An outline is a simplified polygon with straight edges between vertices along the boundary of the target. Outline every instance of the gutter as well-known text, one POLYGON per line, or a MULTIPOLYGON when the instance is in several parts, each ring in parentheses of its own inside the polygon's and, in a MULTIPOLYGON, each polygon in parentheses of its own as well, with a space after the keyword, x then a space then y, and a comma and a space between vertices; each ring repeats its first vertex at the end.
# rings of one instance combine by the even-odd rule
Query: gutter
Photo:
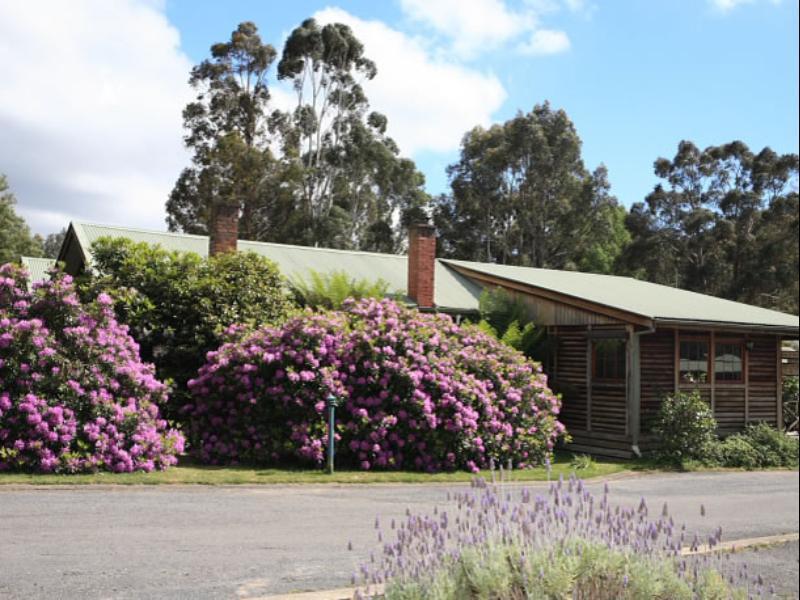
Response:
POLYGON ((797 337, 800 333, 800 321, 798 326, 757 324, 717 321, 682 319, 673 319, 656 317, 652 320, 656 326, 669 327, 693 327, 709 329, 731 329, 776 334, 780 334, 797 337))

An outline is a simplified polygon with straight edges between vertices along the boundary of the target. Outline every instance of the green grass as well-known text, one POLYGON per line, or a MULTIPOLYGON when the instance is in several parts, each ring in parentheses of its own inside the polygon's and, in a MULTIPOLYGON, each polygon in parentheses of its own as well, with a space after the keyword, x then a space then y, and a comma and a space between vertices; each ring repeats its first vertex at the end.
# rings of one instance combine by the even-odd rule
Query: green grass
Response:
MULTIPOLYGON (((228 467, 214 467, 195 464, 187 459, 177 466, 163 472, 114 474, 106 473, 67 475, 14 473, 0 473, 0 484, 59 485, 109 484, 122 485, 199 484, 205 485, 270 484, 323 484, 327 483, 346 484, 414 483, 461 483, 470 481, 474 475, 467 472, 429 474, 410 471, 373 471, 339 470, 332 476, 321 470, 264 468, 242 466, 228 467)), ((573 472, 585 479, 610 475, 630 470, 651 469, 650 463, 624 461, 614 462, 588 461, 584 468, 575 469, 572 463, 573 454, 557 452, 549 477, 556 479, 561 475, 566 477, 573 472)), ((547 469, 541 467, 514 471, 506 478, 515 481, 544 481, 548 479, 547 469)), ((489 477, 489 472, 482 472, 483 477, 489 477)))

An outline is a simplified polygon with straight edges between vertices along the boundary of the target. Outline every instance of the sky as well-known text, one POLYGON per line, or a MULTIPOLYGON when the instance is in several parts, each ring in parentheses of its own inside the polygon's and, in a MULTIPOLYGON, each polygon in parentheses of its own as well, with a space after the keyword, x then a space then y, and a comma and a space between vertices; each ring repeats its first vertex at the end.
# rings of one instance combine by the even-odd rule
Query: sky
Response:
MULTIPOLYGON (((567 112, 583 142, 583 158, 588 169, 606 164, 613 192, 626 207, 644 198, 657 181, 652 166, 656 157, 672 157, 683 138, 704 147, 740 139, 757 151, 767 145, 780 153, 798 153, 798 0, 381 0, 377 1, 151 0, 0 0, 0 173, 7 174, 19 210, 37 234, 58 231, 72 219, 164 230, 166 197, 190 157, 182 143, 181 109, 193 96, 187 81, 190 67, 207 57, 210 45, 227 39, 240 21, 254 21, 264 39, 280 50, 290 31, 306 18, 349 24, 378 68, 378 76, 365 87, 372 107, 389 117, 389 133, 425 175, 428 193, 448 192, 446 167, 457 160, 461 138, 471 128, 501 122, 544 101, 567 112)), ((274 107, 288 106, 290 91, 273 79, 271 88, 274 107)))

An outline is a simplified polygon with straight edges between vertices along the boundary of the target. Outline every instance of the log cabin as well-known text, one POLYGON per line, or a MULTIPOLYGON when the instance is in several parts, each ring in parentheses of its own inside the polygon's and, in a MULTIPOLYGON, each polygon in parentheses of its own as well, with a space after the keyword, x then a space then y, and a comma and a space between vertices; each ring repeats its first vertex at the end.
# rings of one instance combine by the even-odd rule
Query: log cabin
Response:
MULTIPOLYGON (((782 340, 798 338, 798 316, 625 277, 512 266, 436 258, 436 233, 430 225, 411 226, 407 256, 236 240, 236 215, 229 215, 211 236, 214 251, 251 251, 273 260, 289 279, 306 276, 312 270, 323 273, 342 269, 357 279, 382 279, 408 304, 421 310, 447 312, 457 319, 477 317, 482 289, 500 287, 522 300, 534 324, 547 329, 553 351, 544 365, 552 387, 562 395, 561 419, 572 437, 569 447, 575 451, 624 458, 636 456, 654 445, 650 429, 666 393, 697 390, 710 405, 723 435, 760 421, 781 427, 782 340)), ((91 243, 101 237, 125 237, 175 250, 209 254, 209 237, 152 231, 85 223, 71 223, 58 258, 72 275, 91 267, 91 243)))

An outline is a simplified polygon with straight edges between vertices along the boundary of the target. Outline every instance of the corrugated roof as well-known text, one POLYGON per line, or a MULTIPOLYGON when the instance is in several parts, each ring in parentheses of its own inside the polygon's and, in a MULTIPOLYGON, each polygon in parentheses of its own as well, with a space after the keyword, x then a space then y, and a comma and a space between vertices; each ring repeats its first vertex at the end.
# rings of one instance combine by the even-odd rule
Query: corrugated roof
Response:
POLYGON ((22 266, 25 267, 29 274, 29 286, 36 282, 43 281, 49 279, 49 275, 48 271, 56 265, 56 260, 48 258, 30 257, 23 256, 19 258, 22 266))
MULTIPOLYGON (((538 288, 598 305, 659 321, 724 323, 798 329, 800 319, 796 316, 688 291, 625 277, 543 269, 444 259, 438 259, 435 274, 435 302, 438 308, 464 312, 477 310, 482 287, 448 265, 538 288)), ((322 273, 343 269, 356 279, 384 279, 394 292, 406 292, 407 256, 298 246, 239 240, 239 250, 255 252, 274 261, 288 278, 307 277, 312 270, 322 273)), ((90 245, 100 237, 125 237, 136 241, 159 245, 167 250, 190 251, 206 257, 208 251, 208 237, 77 222, 71 224, 87 260, 91 262, 90 245)))
POLYGON ((658 321, 713 322, 774 327, 798 328, 800 320, 797 316, 697 293, 626 277, 512 266, 456 260, 443 260, 448 264, 491 276, 569 296, 658 321))
MULTIPOLYGON (((407 285, 407 256, 399 255, 341 250, 239 240, 238 249, 242 251, 250 251, 268 258, 277 264, 283 275, 290 279, 301 278, 307 279, 312 270, 323 274, 344 269, 352 278, 372 280, 380 278, 387 282, 392 292, 405 294, 407 285)), ((73 222, 72 226, 88 263, 91 262, 90 248, 92 243, 102 237, 125 237, 137 242, 156 244, 167 250, 194 252, 202 256, 208 256, 208 236, 171 233, 77 222, 73 222)), ((441 310, 476 311, 481 290, 480 286, 438 262, 435 274, 435 303, 441 310)))

